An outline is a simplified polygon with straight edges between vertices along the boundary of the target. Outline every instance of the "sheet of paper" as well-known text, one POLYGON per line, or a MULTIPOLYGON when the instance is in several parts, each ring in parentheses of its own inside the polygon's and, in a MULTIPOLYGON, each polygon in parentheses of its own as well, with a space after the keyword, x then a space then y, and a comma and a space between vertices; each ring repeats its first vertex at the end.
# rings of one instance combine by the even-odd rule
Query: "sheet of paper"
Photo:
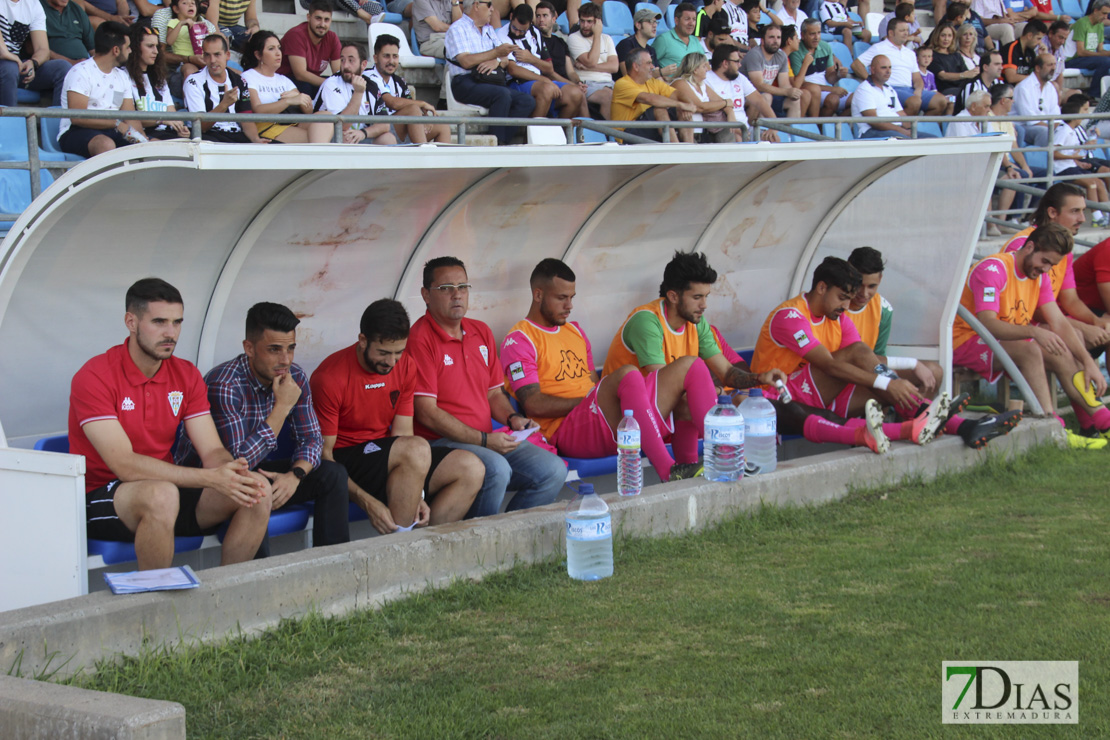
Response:
POLYGON ((149 591, 186 589, 199 587, 199 581, 190 567, 184 566, 144 571, 137 571, 122 573, 105 573, 104 578, 114 593, 137 593, 149 591))
POLYGON ((521 442, 525 440, 535 432, 539 430, 539 426, 533 426, 517 431, 511 432, 510 436, 517 441, 521 442))

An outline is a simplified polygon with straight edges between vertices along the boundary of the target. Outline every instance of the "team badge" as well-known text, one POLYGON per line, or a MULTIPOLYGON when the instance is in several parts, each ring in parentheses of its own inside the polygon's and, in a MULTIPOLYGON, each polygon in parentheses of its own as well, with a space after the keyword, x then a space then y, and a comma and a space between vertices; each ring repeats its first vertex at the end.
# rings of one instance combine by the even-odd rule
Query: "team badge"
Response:
POLYGON ((445 366, 451 366, 454 364, 453 359, 450 355, 444 353, 443 361, 445 366))
POLYGON ((518 381, 523 379, 525 375, 521 362, 518 361, 511 364, 509 368, 510 376, 513 381, 518 381))
POLYGON ((381 450, 381 448, 373 442, 368 442, 364 447, 363 454, 371 454, 381 450))
POLYGON ((993 287, 985 287, 983 290, 983 302, 994 302, 996 299, 996 289, 993 287))
POLYGON ((175 417, 178 416, 184 397, 182 391, 172 391, 168 393, 168 399, 172 410, 175 417))
POLYGON ((486 365, 488 366, 489 362, 488 349, 486 345, 480 345, 479 350, 481 354, 486 365))
POLYGON ((799 348, 806 346, 810 340, 804 330, 798 330, 793 336, 799 348))

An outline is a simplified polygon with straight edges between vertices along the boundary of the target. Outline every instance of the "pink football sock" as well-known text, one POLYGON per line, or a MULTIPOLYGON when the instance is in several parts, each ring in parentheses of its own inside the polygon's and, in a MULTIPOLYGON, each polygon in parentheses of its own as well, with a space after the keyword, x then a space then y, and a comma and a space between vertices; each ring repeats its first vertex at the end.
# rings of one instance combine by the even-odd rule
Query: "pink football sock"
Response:
POLYGON ((859 438, 860 433, 866 434, 865 425, 858 425, 854 428, 843 426, 814 415, 810 415, 805 420, 803 428, 803 435, 808 441, 822 443, 836 443, 850 445, 862 444, 859 438))
POLYGON ((707 413, 717 403, 716 387, 712 376, 705 362, 700 358, 696 358, 687 372, 683 382, 688 407, 698 436, 704 438, 704 420, 707 413))
POLYGON ((1090 415, 1096 427, 1099 431, 1105 431, 1110 429, 1110 409, 1108 409, 1104 406, 1100 406, 1090 415))
POLYGON ((674 420, 675 430, 671 440, 674 459, 676 463, 691 463, 697 461, 698 440, 699 436, 697 427, 692 420, 674 420))
MULTIPOLYGON (((617 392, 622 411, 631 410, 641 429, 641 447, 664 483, 669 479, 674 460, 668 452, 662 439, 661 430, 656 423, 655 416, 650 410, 649 399, 643 376, 638 372, 630 372, 620 379, 617 392)), ((695 455, 696 453, 696 436, 695 438, 695 455)))

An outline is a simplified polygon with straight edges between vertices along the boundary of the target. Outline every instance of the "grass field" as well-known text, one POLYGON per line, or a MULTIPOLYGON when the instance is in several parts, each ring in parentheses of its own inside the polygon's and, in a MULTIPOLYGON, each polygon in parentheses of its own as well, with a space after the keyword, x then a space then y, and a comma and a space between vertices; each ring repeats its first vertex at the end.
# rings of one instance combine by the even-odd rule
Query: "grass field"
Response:
POLYGON ((615 577, 590 584, 569 581, 561 562, 524 567, 340 619, 313 618, 287 623, 260 638, 146 656, 102 669, 83 686, 184 703, 190 738, 293 738, 866 737, 1096 737, 1110 734, 1110 581, 1107 577, 1110 455, 1042 449, 1013 464, 996 464, 927 484, 860 493, 821 508, 761 511, 695 536, 617 542, 615 577), (964 660, 1080 660, 1079 726, 958 727, 941 725, 941 661, 964 660))

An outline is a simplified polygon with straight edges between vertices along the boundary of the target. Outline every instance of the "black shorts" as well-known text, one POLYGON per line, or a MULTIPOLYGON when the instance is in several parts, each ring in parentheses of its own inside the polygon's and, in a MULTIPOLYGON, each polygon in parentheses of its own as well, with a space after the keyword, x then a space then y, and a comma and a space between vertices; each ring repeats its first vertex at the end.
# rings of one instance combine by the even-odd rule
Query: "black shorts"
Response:
MULTIPOLYGON (((105 485, 86 493, 87 535, 92 539, 125 542, 133 542, 135 536, 117 516, 114 506, 114 490, 120 481, 114 480, 105 485)), ((203 536, 215 533, 223 523, 207 528, 201 528, 197 522, 196 511, 203 489, 189 488, 180 488, 179 493, 179 510, 174 529, 175 536, 182 537, 203 536)))
POLYGON ((66 153, 74 154, 87 158, 91 156, 88 147, 90 142, 97 136, 103 135, 113 140, 117 148, 127 146, 130 142, 115 129, 92 129, 71 125, 69 129, 59 137, 58 143, 61 150, 66 153))
POLYGON ((231 132, 212 128, 202 134, 202 140, 206 141, 222 143, 250 143, 250 140, 243 131, 231 132))
MULTIPOLYGON (((381 502, 388 504, 386 493, 386 484, 389 469, 388 464, 390 450, 397 437, 389 437, 363 444, 333 450, 334 459, 346 468, 350 479, 365 491, 381 502)), ((431 446, 431 464, 423 485, 426 501, 431 501, 436 493, 431 490, 430 481, 437 468, 453 450, 452 448, 431 446)))

